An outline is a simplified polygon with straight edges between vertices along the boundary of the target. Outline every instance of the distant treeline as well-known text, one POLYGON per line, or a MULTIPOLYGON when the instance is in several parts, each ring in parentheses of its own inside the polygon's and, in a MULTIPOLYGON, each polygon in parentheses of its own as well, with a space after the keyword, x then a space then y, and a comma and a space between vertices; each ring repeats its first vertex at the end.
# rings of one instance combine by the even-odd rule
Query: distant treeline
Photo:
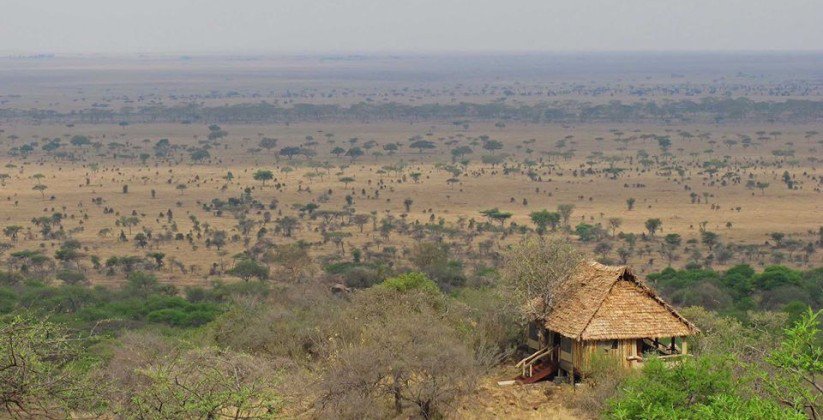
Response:
POLYGON ((705 98, 697 101, 690 100, 625 103, 618 101, 597 105, 574 101, 528 105, 510 105, 503 102, 486 103, 430 104, 410 105, 394 103, 379 104, 361 103, 348 106, 311 104, 278 105, 266 102, 215 106, 204 106, 196 104, 168 106, 156 105, 137 107, 124 107, 119 110, 112 110, 100 107, 64 113, 53 110, 0 108, 0 120, 26 120, 36 122, 86 123, 254 123, 345 120, 352 121, 389 121, 450 120, 459 125, 467 123, 463 120, 516 121, 537 123, 628 122, 701 122, 718 123, 732 121, 789 122, 823 122, 823 101, 807 100, 787 100, 782 102, 756 101, 745 98, 705 98))

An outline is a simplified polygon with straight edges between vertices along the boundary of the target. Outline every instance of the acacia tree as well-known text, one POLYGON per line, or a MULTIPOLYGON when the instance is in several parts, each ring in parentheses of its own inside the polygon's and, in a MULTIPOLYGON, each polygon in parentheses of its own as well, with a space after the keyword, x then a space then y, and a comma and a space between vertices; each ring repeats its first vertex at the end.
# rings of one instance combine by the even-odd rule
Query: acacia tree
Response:
POLYGON ((266 256, 266 261, 274 263, 283 268, 291 281, 299 282, 305 277, 312 272, 314 268, 312 260, 306 249, 298 244, 282 245, 277 247, 272 254, 266 256))
POLYGON ((353 163, 357 158, 358 158, 364 154, 363 150, 361 148, 357 147, 353 147, 346 151, 345 156, 349 157, 353 163))
POLYGON ((384 282, 357 295, 347 314, 338 318, 341 325, 334 330, 341 332, 339 341, 334 339, 330 366, 320 381, 317 404, 322 413, 332 417, 353 418, 383 418, 401 415, 407 410, 424 419, 439 418, 458 398, 471 390, 477 374, 475 358, 465 344, 444 321, 442 296, 432 281, 417 272, 384 282), (384 399, 393 401, 394 414, 382 411, 384 399), (391 327, 391 334, 386 334, 386 327, 391 327))
POLYGON ((260 147, 265 148, 268 152, 272 149, 277 146, 278 140, 278 139, 273 138, 265 137, 260 140, 259 145, 260 147))
POLYGON ((648 219, 645 223, 645 226, 651 237, 654 237, 655 234, 662 224, 662 221, 658 218, 650 218, 652 219, 648 219))
POLYGON ((80 361, 81 351, 79 341, 69 336, 65 330, 49 322, 17 316, 0 324, 0 404, 0 408, 13 418, 45 418, 70 417, 70 413, 81 414, 77 410, 84 410, 87 414, 98 406, 95 396, 100 394, 99 385, 89 380, 83 375, 80 361))
POLYGON ((12 225, 4 228, 3 232, 5 236, 9 237, 12 241, 16 241, 18 235, 21 230, 23 230, 23 227, 18 225, 12 225))
POLYGON ((261 170, 263 169, 256 171, 253 175, 253 179, 258 181, 262 181, 262 185, 265 186, 266 181, 269 180, 273 179, 273 175, 272 171, 268 170, 261 170))
POLYGON ((495 151, 500 150, 503 148, 503 144, 499 141, 495 140, 489 140, 483 143, 483 149, 490 151, 493 154, 495 151))
POLYGON ((249 418, 270 416, 278 411, 280 400, 270 385, 273 375, 264 362, 251 356, 210 348, 189 351, 169 361, 147 368, 141 372, 148 384, 133 395, 126 412, 138 418, 150 417, 171 418, 217 418, 227 414, 232 418, 249 418))
POLYGON ((127 227, 130 236, 132 232, 132 227, 137 226, 140 222, 139 218, 135 216, 121 216, 116 222, 116 226, 127 227))
POLYGON ((613 238, 616 234, 616 230, 622 225, 622 219, 618 217, 613 217, 608 219, 608 224, 612 231, 612 236, 613 238))
POLYGON ((434 143, 430 141, 426 140, 418 140, 409 144, 409 147, 418 150, 418 153, 422 153, 424 149, 433 149, 436 147, 434 143))
POLYGON ((283 235, 287 237, 291 237, 293 231, 298 228, 300 224, 299 220, 293 217, 289 216, 285 216, 276 220, 275 222, 278 228, 282 231, 283 235))
POLYGON ((550 212, 544 209, 544 210, 530 213, 530 217, 531 221, 536 225, 537 229, 537 233, 542 235, 546 233, 546 228, 550 225, 552 230, 555 230, 560 221, 561 217, 559 213, 555 212, 550 212))
POLYGON ((244 259, 240 261, 231 269, 226 273, 240 278, 247 282, 252 278, 256 278, 261 281, 268 279, 269 275, 269 268, 250 259, 244 259))
POLYGON ((35 185, 32 189, 40 192, 43 199, 45 199, 45 191, 48 187, 47 186, 42 184, 37 184, 39 185, 35 185))
POLYGON ((564 225, 568 226, 571 215, 574 209, 574 204, 558 204, 558 212, 561 216, 564 225))
POLYGON ((508 212, 501 211, 497 208, 490 209, 484 210, 480 212, 482 214, 490 220, 500 222, 502 228, 507 220, 512 217, 512 213, 508 212))
POLYGON ((518 310, 524 319, 541 319, 548 315, 554 307, 560 285, 571 276, 583 259, 583 255, 566 240, 554 237, 529 236, 510 248, 504 255, 504 260, 501 270, 501 286, 508 302, 518 310))
POLYGON ((363 231, 363 227, 368 223, 371 218, 368 214, 357 214, 352 217, 352 222, 359 227, 360 233, 364 232, 363 231))

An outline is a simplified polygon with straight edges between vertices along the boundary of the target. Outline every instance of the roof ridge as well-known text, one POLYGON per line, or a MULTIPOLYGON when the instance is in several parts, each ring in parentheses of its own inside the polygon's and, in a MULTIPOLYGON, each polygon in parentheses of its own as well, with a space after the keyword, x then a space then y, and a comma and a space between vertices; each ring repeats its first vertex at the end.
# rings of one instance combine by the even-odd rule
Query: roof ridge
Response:
MULTIPOLYGON (((589 326, 592 321, 600 310, 616 284, 622 278, 626 271, 626 267, 624 265, 620 271, 619 275, 614 279, 608 289, 604 294, 597 307, 592 313, 579 333, 578 338, 582 338, 583 334, 589 326)), ((594 263, 604 267, 609 267, 594 261, 594 263)))

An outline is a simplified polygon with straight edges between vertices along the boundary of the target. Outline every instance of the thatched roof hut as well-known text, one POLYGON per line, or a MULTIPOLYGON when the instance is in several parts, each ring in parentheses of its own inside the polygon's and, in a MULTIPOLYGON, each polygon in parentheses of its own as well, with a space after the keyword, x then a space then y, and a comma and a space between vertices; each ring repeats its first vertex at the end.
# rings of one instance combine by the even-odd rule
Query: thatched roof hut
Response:
POLYGON ((694 325, 683 317, 633 274, 628 266, 607 266, 594 262, 584 262, 562 287, 556 299, 557 303, 544 322, 546 328, 575 340, 608 340, 638 338, 659 338, 692 335, 699 331, 694 325))
POLYGON ((655 353, 665 357, 679 356, 686 353, 686 344, 683 338, 698 333, 698 329, 648 287, 627 266, 608 266, 588 261, 580 264, 575 273, 559 286, 554 296, 554 306, 545 318, 537 319, 530 328, 530 345, 537 349, 556 349, 559 368, 568 372, 577 372, 586 369, 592 353, 601 352, 618 357, 625 366, 636 366, 642 362, 644 354, 655 353))

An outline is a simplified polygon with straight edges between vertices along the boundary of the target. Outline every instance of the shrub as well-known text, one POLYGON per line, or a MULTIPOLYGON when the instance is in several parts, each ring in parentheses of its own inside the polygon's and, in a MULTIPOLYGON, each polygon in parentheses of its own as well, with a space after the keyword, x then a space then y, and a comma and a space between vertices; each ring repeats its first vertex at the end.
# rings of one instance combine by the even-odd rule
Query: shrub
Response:
POLYGON ((781 286, 790 285, 799 285, 801 280, 801 273, 784 266, 777 265, 766 267, 762 273, 754 277, 754 282, 757 287, 762 290, 770 290, 781 286))
POLYGON ((593 417, 597 417, 606 411, 610 400, 616 396, 630 376, 637 373, 625 369, 615 357, 595 352, 591 357, 586 379, 586 384, 590 387, 585 392, 575 393, 570 405, 587 413, 593 417))
POLYGON ((279 410, 280 399, 273 387, 276 376, 266 362, 245 354, 208 347, 184 351, 173 351, 158 360, 149 360, 144 366, 135 366, 127 374, 133 378, 125 390, 126 398, 121 400, 117 411, 129 418, 220 418, 230 413, 233 418, 257 418, 274 416, 279 410))
POLYGON ((344 302, 333 298, 326 288, 320 289, 308 285, 286 289, 277 295, 277 299, 248 299, 240 300, 228 311, 215 320, 209 327, 210 334, 219 345, 254 354, 283 359, 288 358, 297 363, 309 363, 324 354, 329 335, 338 331, 328 326, 334 321, 340 319, 340 305, 344 302))
POLYGON ((796 411, 782 408, 775 402, 752 395, 744 395, 741 384, 732 374, 732 360, 728 358, 710 357, 703 357, 695 359, 685 359, 676 364, 666 365, 661 360, 652 358, 647 360, 641 375, 629 379, 619 396, 609 402, 607 413, 609 417, 619 419, 646 418, 715 419, 738 418, 758 418, 805 419, 804 415, 796 411))
MULTIPOLYGON (((339 338, 330 364, 319 384, 317 405, 325 416, 358 418, 369 417, 385 418, 400 415, 409 408, 420 418, 436 418, 441 416, 454 401, 471 390, 476 379, 476 366, 469 350, 455 332, 445 324, 438 313, 425 305, 409 306, 401 300, 387 307, 383 300, 367 299, 356 303, 375 306, 371 308, 353 308, 356 314, 366 314, 359 321, 352 336, 339 338), (393 414, 382 402, 392 401, 393 414), (389 334, 386 325, 391 326, 389 334)), ((388 291, 384 289, 375 292, 375 298, 388 291)))
POLYGON ((69 270, 62 270, 57 273, 56 277, 60 280, 69 285, 73 285, 78 284, 87 283, 87 279, 85 275, 81 272, 69 270))
POLYGON ((238 277, 248 282, 251 278, 256 278, 261 281, 269 278, 269 268, 250 259, 244 259, 240 261, 231 269, 227 273, 233 276, 238 277))
POLYGON ((24 279, 22 275, 16 272, 10 272, 0 271, 0 286, 15 286, 22 283, 24 279))
POLYGON ((436 284, 424 274, 419 272, 410 272, 391 278, 387 279, 381 283, 381 286, 393 290, 400 292, 405 292, 414 290, 421 291, 428 293, 439 294, 440 290, 436 284))

